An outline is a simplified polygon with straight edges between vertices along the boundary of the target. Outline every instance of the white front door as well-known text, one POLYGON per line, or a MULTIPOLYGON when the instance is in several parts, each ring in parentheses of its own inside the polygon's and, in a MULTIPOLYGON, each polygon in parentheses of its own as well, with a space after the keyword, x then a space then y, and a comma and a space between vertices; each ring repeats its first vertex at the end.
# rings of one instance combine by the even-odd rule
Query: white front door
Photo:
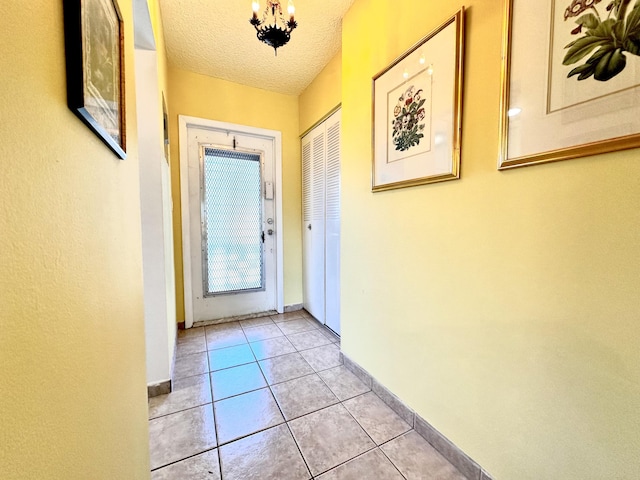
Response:
POLYGON ((188 184, 191 299, 185 297, 185 302, 192 301, 193 322, 215 320, 260 313, 272 313, 277 310, 276 277, 277 253, 276 229, 274 139, 226 130, 189 127, 187 131, 188 145, 188 184))

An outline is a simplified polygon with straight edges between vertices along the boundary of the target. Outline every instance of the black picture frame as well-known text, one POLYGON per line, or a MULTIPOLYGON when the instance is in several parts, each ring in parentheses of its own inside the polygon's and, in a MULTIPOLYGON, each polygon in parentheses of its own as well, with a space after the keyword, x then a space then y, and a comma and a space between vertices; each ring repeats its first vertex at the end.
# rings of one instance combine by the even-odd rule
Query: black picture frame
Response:
POLYGON ((124 61, 124 28, 121 14, 116 0, 63 0, 67 83, 67 106, 121 159, 126 159, 126 125, 125 102, 124 61))

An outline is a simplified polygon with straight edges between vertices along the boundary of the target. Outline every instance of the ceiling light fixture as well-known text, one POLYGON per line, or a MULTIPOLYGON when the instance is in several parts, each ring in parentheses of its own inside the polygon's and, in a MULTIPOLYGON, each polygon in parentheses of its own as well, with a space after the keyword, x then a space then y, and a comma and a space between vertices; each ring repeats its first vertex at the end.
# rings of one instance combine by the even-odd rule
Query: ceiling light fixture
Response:
POLYGON ((295 8, 293 4, 293 0, 289 0, 288 7, 289 21, 285 20, 280 0, 267 0, 265 9, 262 18, 258 18, 258 13, 260 9, 260 5, 258 0, 253 0, 252 5, 253 11, 253 15, 249 22, 255 27, 257 34, 257 38, 261 41, 274 48, 275 53, 277 56, 277 49, 287 43, 290 39, 291 31, 297 27, 297 23, 294 18, 295 8))

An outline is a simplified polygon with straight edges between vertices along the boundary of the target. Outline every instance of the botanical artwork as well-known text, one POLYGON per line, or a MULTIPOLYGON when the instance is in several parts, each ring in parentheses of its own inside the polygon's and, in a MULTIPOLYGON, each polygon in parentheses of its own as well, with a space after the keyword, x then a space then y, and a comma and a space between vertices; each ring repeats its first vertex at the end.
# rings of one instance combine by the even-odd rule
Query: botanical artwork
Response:
POLYGON ((424 137, 424 131, 425 125, 423 121, 425 117, 425 111, 424 104, 427 100, 420 97, 424 89, 416 90, 415 86, 411 85, 404 94, 399 97, 398 103, 394 109, 392 124, 395 149, 401 151, 405 151, 414 146, 420 144, 420 139, 424 137))
POLYGON ((595 0, 554 0, 552 10, 552 53, 550 64, 549 112, 555 111, 631 88, 640 84, 640 76, 635 72, 640 72, 640 0, 595 0))
POLYGON ((93 0, 85 3, 83 11, 83 35, 84 51, 83 49, 85 107, 91 115, 107 132, 116 142, 120 144, 120 127, 121 123, 119 106, 120 102, 120 50, 119 21, 115 13, 111 0, 93 0))
POLYGON ((633 9, 629 9, 632 0, 613 0, 604 8, 600 6, 601 0, 573 0, 566 10, 564 15, 565 21, 577 17, 575 21, 577 25, 570 33, 580 37, 566 45, 567 52, 563 61, 564 65, 579 64, 569 72, 568 77, 577 76, 577 80, 582 81, 592 77, 598 81, 607 81, 619 74, 625 69, 627 62, 625 52, 636 56, 640 55, 640 0, 637 0, 633 9))
POLYGON ((424 69, 388 93, 388 106, 389 124, 388 155, 387 162, 393 162, 409 156, 427 152, 431 149, 431 79, 428 69, 424 69))

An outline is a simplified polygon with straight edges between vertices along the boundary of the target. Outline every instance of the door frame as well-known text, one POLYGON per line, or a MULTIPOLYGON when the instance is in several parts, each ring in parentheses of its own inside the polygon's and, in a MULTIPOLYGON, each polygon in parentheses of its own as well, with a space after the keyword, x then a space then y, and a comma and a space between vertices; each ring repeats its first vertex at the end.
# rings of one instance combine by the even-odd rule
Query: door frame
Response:
POLYGON ((278 131, 188 116, 179 115, 179 131, 181 208, 183 272, 185 323, 185 328, 191 328, 193 324, 191 245, 189 203, 188 176, 188 128, 195 128, 222 132, 226 133, 266 138, 272 141, 274 148, 275 206, 276 248, 276 308, 279 314, 284 312, 284 261, 283 248, 282 179, 282 133, 278 131))

